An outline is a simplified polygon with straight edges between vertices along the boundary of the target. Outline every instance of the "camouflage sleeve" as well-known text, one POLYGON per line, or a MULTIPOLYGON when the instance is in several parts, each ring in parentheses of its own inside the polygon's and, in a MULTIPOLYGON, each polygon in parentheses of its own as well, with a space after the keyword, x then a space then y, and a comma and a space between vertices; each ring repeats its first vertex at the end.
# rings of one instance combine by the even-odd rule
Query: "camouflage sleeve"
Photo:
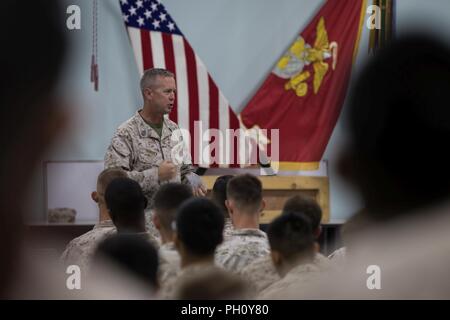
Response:
POLYGON ((112 167, 120 168, 126 171, 129 177, 139 183, 145 193, 153 192, 155 190, 159 187, 158 167, 149 168, 149 169, 141 171, 133 170, 133 152, 131 140, 125 135, 116 134, 113 138, 111 143, 105 155, 105 168, 114 168, 112 167))
POLYGON ((73 265, 77 265, 81 268, 84 268, 85 264, 85 261, 83 251, 79 246, 75 240, 72 240, 67 246, 65 250, 62 254, 60 258, 60 260, 63 264, 65 266, 73 265))
POLYGON ((72 245, 72 242, 70 242, 66 247, 63 253, 62 253, 60 257, 60 261, 65 265, 71 264, 67 262, 71 261, 70 260, 70 249, 72 245))

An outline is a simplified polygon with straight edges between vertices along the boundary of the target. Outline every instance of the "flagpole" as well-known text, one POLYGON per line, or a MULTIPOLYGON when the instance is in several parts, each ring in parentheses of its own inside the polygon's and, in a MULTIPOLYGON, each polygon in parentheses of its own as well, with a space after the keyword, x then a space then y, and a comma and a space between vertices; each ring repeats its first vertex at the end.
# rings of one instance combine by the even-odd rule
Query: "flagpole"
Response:
POLYGON ((374 54, 377 50, 385 47, 392 41, 395 36, 396 9, 396 5, 395 0, 374 0, 372 3, 380 8, 381 29, 379 30, 375 28, 370 31, 369 46, 369 54, 374 54))
POLYGON ((92 31, 92 51, 91 60, 90 79, 91 83, 94 83, 94 90, 98 92, 99 86, 99 82, 98 59, 98 51, 97 47, 98 39, 98 4, 97 0, 93 0, 93 8, 92 31))

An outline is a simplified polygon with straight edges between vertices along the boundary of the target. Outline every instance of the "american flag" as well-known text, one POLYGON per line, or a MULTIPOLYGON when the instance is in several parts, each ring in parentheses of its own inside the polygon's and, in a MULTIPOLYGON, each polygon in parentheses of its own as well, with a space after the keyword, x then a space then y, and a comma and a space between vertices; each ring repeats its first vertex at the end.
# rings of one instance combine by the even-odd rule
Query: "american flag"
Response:
MULTIPOLYGON (((194 164, 200 165, 204 167, 208 165, 197 160, 201 156, 193 154, 202 152, 201 148, 194 149, 194 121, 201 121, 203 132, 209 129, 220 129, 225 135, 225 129, 239 129, 239 122, 223 93, 219 90, 209 74, 204 64, 196 54, 160 1, 140 0, 119 0, 123 17, 133 49, 140 74, 149 68, 164 68, 174 73, 176 77, 177 89, 177 96, 174 108, 168 117, 178 124, 181 128, 189 130, 191 134, 191 153, 194 164)), ((209 167, 218 166, 210 163, 209 167)))

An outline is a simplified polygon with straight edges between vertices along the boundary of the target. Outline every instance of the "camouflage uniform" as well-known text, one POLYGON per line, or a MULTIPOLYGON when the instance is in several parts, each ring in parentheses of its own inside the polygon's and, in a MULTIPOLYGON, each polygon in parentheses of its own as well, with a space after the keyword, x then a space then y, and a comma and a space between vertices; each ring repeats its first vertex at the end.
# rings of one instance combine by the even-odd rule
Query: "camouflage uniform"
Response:
MULTIPOLYGON (((262 292, 262 291, 273 283, 280 280, 280 277, 273 263, 270 255, 266 255, 257 259, 250 264, 242 270, 242 276, 250 282, 252 289, 258 293, 262 292)), ((330 260, 321 254, 317 253, 314 258, 313 263, 320 271, 325 271, 331 269, 331 264, 330 260)))
POLYGON ((181 263, 181 259, 179 254, 175 247, 174 242, 169 242, 162 244, 159 250, 159 276, 160 284, 164 286, 170 279, 176 276, 180 269, 181 263))
POLYGON ((320 271, 327 271, 331 269, 333 265, 331 261, 325 256, 320 253, 316 253, 315 258, 314 256, 313 264, 317 266, 318 267, 320 271))
POLYGON ((328 258, 334 267, 341 268, 344 266, 345 266, 346 260, 346 247, 341 247, 330 254, 328 258))
POLYGON ((209 272, 215 271, 219 269, 215 264, 209 263, 197 263, 184 267, 183 269, 179 270, 176 276, 172 277, 162 286, 159 294, 161 298, 168 299, 174 299, 178 289, 182 286, 184 282, 197 276, 199 276, 209 272))
POLYGON ((236 229, 231 232, 230 238, 224 242, 216 249, 215 260, 218 265, 234 273, 240 273, 244 267, 248 265, 256 259, 262 256, 268 255, 270 251, 269 245, 266 233, 258 229, 236 229))
POLYGON ((281 279, 276 270, 275 266, 273 264, 272 259, 270 254, 260 257, 256 259, 242 270, 241 275, 250 282, 252 288, 255 292, 259 293, 273 283, 281 279))
POLYGON ((286 298, 285 292, 294 287, 296 288, 304 284, 306 284, 318 278, 321 272, 317 265, 308 263, 309 264, 300 264, 292 269, 280 280, 275 282, 268 287, 259 294, 257 298, 260 299, 275 299, 286 298))
POLYGON ((160 183, 175 182, 179 182, 190 184, 192 180, 198 180, 198 176, 193 173, 194 169, 191 164, 190 156, 182 142, 182 137, 177 141, 172 141, 172 133, 179 128, 176 123, 168 119, 164 118, 161 136, 145 122, 137 110, 134 116, 119 126, 113 137, 110 145, 107 150, 105 157, 105 168, 117 167, 127 171, 129 177, 138 182, 141 186, 145 195, 148 200, 148 207, 151 208, 153 204, 153 196, 159 187, 160 183), (159 166, 165 159, 174 162, 177 166, 177 175, 169 181, 160 182, 158 176, 159 166), (176 159, 171 158, 173 154, 180 157, 180 161, 177 165, 176 159))
POLYGON ((224 237, 224 241, 227 241, 231 236, 234 229, 233 225, 230 218, 225 218, 224 232, 223 233, 224 237))
POLYGON ((147 230, 154 239, 156 241, 158 249, 161 245, 161 236, 159 231, 153 223, 153 221, 152 217, 153 213, 152 210, 148 209, 146 209, 145 212, 145 225, 147 230))
POLYGON ((130 233, 128 234, 133 234, 142 236, 142 238, 149 241, 152 245, 157 251, 159 249, 160 245, 159 241, 155 239, 153 235, 150 232, 146 231, 148 232, 130 233))
POLYGON ((105 220, 96 224, 92 230, 72 240, 67 246, 61 257, 61 261, 66 265, 70 265, 74 264, 79 266, 83 270, 87 270, 91 261, 93 255, 99 243, 112 234, 116 233, 116 229, 111 220, 105 220))

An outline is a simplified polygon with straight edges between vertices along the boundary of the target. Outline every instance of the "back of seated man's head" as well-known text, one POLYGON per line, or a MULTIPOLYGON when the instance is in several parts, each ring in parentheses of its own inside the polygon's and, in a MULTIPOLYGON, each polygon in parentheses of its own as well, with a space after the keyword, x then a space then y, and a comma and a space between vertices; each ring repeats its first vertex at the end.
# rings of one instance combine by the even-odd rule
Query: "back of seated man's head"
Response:
POLYGON ((168 183, 160 187, 155 195, 154 200, 154 214, 156 214, 158 218, 159 223, 161 227, 168 231, 172 231, 172 223, 175 221, 176 213, 181 204, 192 197, 193 197, 192 189, 188 185, 179 183, 168 183))
POLYGON ((145 222, 144 210, 147 204, 147 200, 144 195, 141 187, 137 182, 129 178, 115 178, 107 187, 105 193, 105 199, 108 210, 112 219, 118 230, 132 226, 135 226, 145 222))
POLYGON ((231 175, 222 175, 224 176, 219 176, 216 180, 213 186, 211 196, 212 201, 213 201, 223 210, 225 217, 229 217, 227 208, 225 204, 225 202, 227 199, 227 187, 229 180, 230 180, 235 176, 231 175))
POLYGON ((315 251, 315 241, 312 230, 311 221, 307 215, 299 212, 286 212, 272 221, 268 228, 267 233, 271 249, 271 253, 273 261, 278 270, 280 271, 280 267, 284 264, 295 264, 296 262, 301 260, 307 262, 312 261, 315 251))
POLYGON ((203 198, 193 198, 185 202, 180 208, 177 213, 176 220, 176 239, 183 247, 186 252, 197 257, 204 256, 213 256, 216 248, 223 240, 224 218, 223 214, 219 207, 210 200, 203 198))
POLYGON ((241 174, 243 175, 238 175, 229 180, 227 187, 227 202, 231 203, 239 210, 243 212, 255 214, 259 214, 262 204, 263 199, 262 196, 262 184, 260 180, 255 176, 250 174, 241 174))
POLYGON ((104 203, 104 197, 106 189, 110 182, 117 178, 127 178, 127 175, 125 171, 119 168, 107 168, 109 169, 104 169, 99 175, 97 179, 97 182, 96 191, 92 193, 92 199, 99 204, 99 205, 104 203))
POLYGON ((322 217, 322 211, 320 207, 316 201, 312 198, 304 195, 295 195, 287 200, 283 208, 282 213, 291 212, 300 212, 308 216, 311 221, 311 225, 314 234, 316 238, 320 236, 320 224, 322 217))
POLYGON ((448 199, 450 194, 450 153, 446 152, 450 139, 450 109, 448 105, 450 90, 450 50, 448 45, 423 35, 412 35, 396 38, 389 47, 378 52, 363 70, 354 84, 350 96, 347 122, 350 135, 349 151, 340 160, 340 172, 358 188, 362 195, 369 214, 383 218, 391 217, 448 199), (430 171, 431 167, 436 168, 436 172, 430 171))
POLYGON ((158 268, 158 255, 157 251, 149 241, 143 235, 126 233, 124 234, 115 234, 102 241, 97 248, 93 259, 95 263, 101 262, 112 263, 114 267, 118 267, 119 269, 135 279, 139 283, 154 289, 158 288, 157 274, 158 268))
POLYGON ((97 191, 104 194, 105 191, 107 187, 111 181, 117 178, 126 178, 128 177, 125 171, 120 168, 107 168, 102 171, 99 175, 97 179, 97 191))

